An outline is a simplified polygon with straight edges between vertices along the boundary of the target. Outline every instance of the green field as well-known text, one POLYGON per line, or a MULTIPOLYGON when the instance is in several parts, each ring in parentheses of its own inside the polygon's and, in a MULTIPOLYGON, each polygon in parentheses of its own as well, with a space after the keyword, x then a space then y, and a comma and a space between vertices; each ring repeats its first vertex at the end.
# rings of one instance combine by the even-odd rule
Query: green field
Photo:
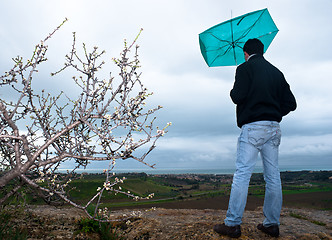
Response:
MULTIPOLYGON (((112 191, 104 191, 101 207, 121 208, 142 206, 154 204, 160 206, 167 204, 173 203, 172 207, 178 207, 181 201, 181 206, 194 206, 199 207, 200 202, 210 208, 208 200, 214 201, 218 198, 220 201, 227 202, 231 187, 232 175, 209 175, 205 174, 193 175, 189 174, 177 175, 148 175, 144 173, 128 173, 126 174, 119 174, 111 178, 111 183, 116 177, 120 179, 126 178, 123 183, 119 183, 112 188, 116 189, 120 189, 125 192, 129 191, 137 196, 145 197, 154 192, 154 199, 134 201, 131 197, 121 194, 116 194, 112 191)), ((283 185, 284 203, 293 206, 300 206, 311 207, 332 210, 332 181, 330 178, 332 175, 332 171, 322 171, 316 172, 303 171, 299 172, 282 172, 281 175, 283 185)), ((70 187, 69 196, 73 201, 85 204, 97 193, 97 189, 103 186, 105 179, 104 174, 84 174, 70 183, 70 187)), ((248 195, 248 201, 257 201, 253 206, 261 204, 265 191, 265 185, 262 174, 252 174, 248 195)), ((40 204, 44 202, 35 195, 34 197, 32 192, 28 192, 26 201, 30 204, 40 204)))
MULTIPOLYGON (((230 194, 232 175, 222 175, 218 176, 214 175, 147 175, 143 173, 135 174, 122 174, 118 176, 120 178, 124 176, 127 178, 123 183, 118 185, 126 192, 128 191, 142 197, 148 196, 150 193, 154 193, 154 198, 151 200, 134 201, 130 198, 124 195, 111 193, 104 194, 102 206, 113 207, 125 207, 140 206, 155 204, 183 201, 195 201, 223 196, 227 197, 230 194)), ((326 203, 322 209, 332 209, 331 196, 332 198, 332 182, 329 178, 332 174, 332 172, 327 171, 315 172, 310 172, 304 171, 302 172, 285 172, 281 173, 283 185, 283 195, 289 195, 319 193, 324 193, 322 201, 326 203)), ((71 192, 71 197, 75 200, 86 201, 94 195, 98 187, 102 186, 104 180, 101 175, 89 175, 84 178, 79 180, 73 181, 72 185, 78 189, 71 192)), ((264 198, 265 186, 262 174, 253 174, 249 188, 249 197, 264 198)), ((316 205, 319 209, 322 204, 311 204, 309 205, 316 205)), ((301 195, 297 196, 301 199, 301 195)))

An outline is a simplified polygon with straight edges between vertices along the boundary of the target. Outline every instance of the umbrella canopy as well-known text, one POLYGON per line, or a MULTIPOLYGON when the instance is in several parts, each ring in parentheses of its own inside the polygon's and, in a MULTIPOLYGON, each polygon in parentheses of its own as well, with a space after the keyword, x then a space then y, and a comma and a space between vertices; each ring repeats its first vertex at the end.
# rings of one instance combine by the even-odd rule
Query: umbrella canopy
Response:
POLYGON ((240 64, 244 62, 243 46, 248 39, 257 38, 264 44, 264 52, 266 51, 278 31, 279 31, 272 19, 267 9, 263 9, 240 16, 221 23, 212 27, 201 33, 199 35, 200 50, 208 66, 212 67, 217 66, 231 66, 240 64))

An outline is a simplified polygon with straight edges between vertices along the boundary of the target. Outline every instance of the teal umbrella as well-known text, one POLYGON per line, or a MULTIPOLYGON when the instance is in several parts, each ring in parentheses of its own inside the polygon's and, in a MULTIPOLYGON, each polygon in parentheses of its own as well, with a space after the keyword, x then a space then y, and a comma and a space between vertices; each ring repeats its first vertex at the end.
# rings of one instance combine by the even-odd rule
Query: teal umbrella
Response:
POLYGON ((232 66, 240 64, 245 61, 243 51, 244 44, 248 39, 257 38, 264 44, 264 52, 265 52, 279 30, 278 29, 272 19, 267 9, 256 11, 228 20, 210 28, 199 34, 199 43, 201 52, 208 66, 212 67, 217 66, 232 66))

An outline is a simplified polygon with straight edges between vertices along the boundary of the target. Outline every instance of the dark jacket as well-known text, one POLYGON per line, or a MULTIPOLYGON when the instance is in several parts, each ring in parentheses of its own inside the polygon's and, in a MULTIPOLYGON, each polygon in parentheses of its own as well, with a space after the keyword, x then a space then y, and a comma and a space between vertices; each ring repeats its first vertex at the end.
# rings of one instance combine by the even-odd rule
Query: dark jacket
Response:
POLYGON ((231 99, 237 106, 236 112, 237 114, 237 124, 240 128, 245 124, 257 121, 275 121, 280 122, 283 116, 296 109, 296 100, 290 89, 289 85, 286 81, 282 72, 267 61, 266 61, 262 55, 254 55, 246 62, 238 66, 236 70, 235 80, 233 88, 230 93, 231 99))

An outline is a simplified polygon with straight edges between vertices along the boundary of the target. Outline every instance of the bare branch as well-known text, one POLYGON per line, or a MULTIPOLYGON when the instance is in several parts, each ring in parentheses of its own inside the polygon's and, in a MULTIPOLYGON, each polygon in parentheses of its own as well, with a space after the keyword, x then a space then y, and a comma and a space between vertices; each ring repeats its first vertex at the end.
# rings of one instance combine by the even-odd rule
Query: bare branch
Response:
MULTIPOLYGON (((72 92, 61 92, 53 96, 43 90, 38 94, 32 87, 32 82, 34 77, 38 72, 39 65, 47 61, 46 55, 48 47, 45 43, 60 29, 67 20, 66 18, 60 25, 35 47, 31 58, 24 62, 20 56, 14 58, 14 67, 0 77, 0 84, 1 90, 10 92, 10 99, 0 98, 0 189, 3 197, 0 201, 1 205, 24 184, 34 189, 49 202, 56 196, 62 201, 84 210, 91 218, 103 221, 113 221, 108 218, 100 219, 100 209, 103 193, 109 191, 126 195, 136 200, 144 198, 136 196, 132 193, 122 191, 119 185, 124 181, 112 175, 116 161, 120 159, 132 159, 152 168, 156 166, 146 162, 146 158, 151 151, 155 149, 157 140, 166 133, 166 129, 170 124, 161 129, 154 126, 155 120, 154 114, 161 106, 150 109, 146 109, 146 100, 154 93, 149 93, 142 83, 138 50, 138 46, 134 47, 142 30, 128 47, 126 40, 119 58, 113 58, 113 61, 120 71, 116 78, 111 74, 106 78, 101 75, 101 70, 105 63, 102 59, 106 51, 99 51, 97 46, 90 50, 83 43, 83 57, 76 50, 76 34, 73 33, 72 49, 65 57, 65 66, 50 75, 66 74, 66 70, 73 69, 78 75, 71 77, 80 93, 78 96, 73 96, 72 92), (104 185, 100 187, 87 203, 82 205, 74 202, 70 197, 71 176, 75 176, 75 171, 80 168, 84 168, 94 161, 104 161, 107 166, 104 185), (71 161, 72 171, 65 175, 58 175, 62 162, 71 161), (86 210, 91 204, 96 204, 94 216, 90 215, 86 210), (23 183, 9 188, 15 180, 23 183), (145 147, 145 152, 138 153, 137 149, 145 147)), ((152 194, 145 198, 151 198, 152 194)))

